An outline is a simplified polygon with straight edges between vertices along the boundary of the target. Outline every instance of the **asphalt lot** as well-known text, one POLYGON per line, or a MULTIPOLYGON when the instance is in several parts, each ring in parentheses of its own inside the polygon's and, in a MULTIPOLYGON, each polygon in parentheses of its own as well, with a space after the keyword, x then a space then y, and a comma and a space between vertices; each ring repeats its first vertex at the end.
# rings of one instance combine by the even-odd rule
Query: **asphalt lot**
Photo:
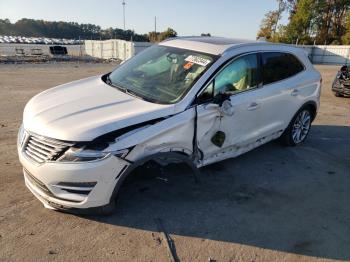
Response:
POLYGON ((181 261, 287 261, 338 260, 350 260, 350 135, 350 98, 336 98, 330 91, 331 82, 338 67, 332 66, 317 66, 323 77, 323 90, 320 110, 307 141, 301 146, 287 149, 274 141, 234 159, 227 160, 201 169, 201 184, 194 183, 191 172, 183 166, 173 165, 161 173, 138 178, 124 188, 115 215, 107 217, 81 217, 48 210, 25 188, 16 150, 16 137, 25 103, 38 92, 62 83, 110 71, 115 66, 108 64, 70 64, 58 63, 51 64, 0 65, 0 238, 0 261, 97 261, 171 261, 164 233, 159 232, 159 221, 174 243, 176 255, 181 261))

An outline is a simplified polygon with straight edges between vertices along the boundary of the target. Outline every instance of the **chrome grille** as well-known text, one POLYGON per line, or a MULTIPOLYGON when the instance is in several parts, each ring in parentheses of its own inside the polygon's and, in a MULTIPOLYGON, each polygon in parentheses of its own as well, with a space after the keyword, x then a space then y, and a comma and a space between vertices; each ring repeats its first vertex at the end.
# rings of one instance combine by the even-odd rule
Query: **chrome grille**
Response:
POLYGON ((73 145, 73 143, 65 142, 33 134, 29 134, 26 142, 24 147, 24 151, 27 156, 34 161, 38 163, 43 163, 51 160, 55 160, 69 147, 73 145))

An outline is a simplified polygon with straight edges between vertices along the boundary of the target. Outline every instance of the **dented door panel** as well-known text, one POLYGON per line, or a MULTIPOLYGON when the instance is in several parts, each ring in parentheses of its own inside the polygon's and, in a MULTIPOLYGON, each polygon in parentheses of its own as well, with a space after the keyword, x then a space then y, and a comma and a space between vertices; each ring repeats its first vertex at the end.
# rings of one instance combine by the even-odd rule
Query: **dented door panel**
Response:
POLYGON ((213 144, 211 140, 215 133, 220 130, 220 107, 208 107, 205 105, 199 105, 197 111, 198 109, 198 126, 197 131, 198 129, 197 135, 198 145, 204 156, 204 158, 208 156, 212 155, 218 152, 220 148, 213 144))
POLYGON ((220 152, 224 151, 228 148, 234 146, 238 148, 247 146, 250 143, 254 142, 259 136, 258 128, 261 124, 259 116, 259 107, 255 110, 249 110, 249 107, 252 102, 254 95, 258 95, 258 90, 254 90, 249 92, 231 96, 230 100, 227 100, 232 106, 229 113, 225 112, 221 106, 216 109, 208 109, 204 106, 200 106, 198 109, 198 127, 199 133, 198 137, 199 147, 202 151, 204 155, 204 160, 217 157, 220 152), (212 138, 220 131, 224 133, 224 141, 221 147, 213 143, 212 138))

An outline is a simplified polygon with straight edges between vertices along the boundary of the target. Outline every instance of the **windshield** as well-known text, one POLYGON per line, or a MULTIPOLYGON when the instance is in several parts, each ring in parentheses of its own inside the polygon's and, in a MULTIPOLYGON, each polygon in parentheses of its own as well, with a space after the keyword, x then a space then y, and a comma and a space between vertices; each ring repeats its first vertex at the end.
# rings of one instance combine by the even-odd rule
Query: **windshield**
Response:
POLYGON ((155 103, 170 104, 179 101, 190 89, 199 78, 211 65, 215 61, 215 56, 185 49, 155 45, 147 49, 114 70, 109 76, 108 83, 130 94, 155 103))

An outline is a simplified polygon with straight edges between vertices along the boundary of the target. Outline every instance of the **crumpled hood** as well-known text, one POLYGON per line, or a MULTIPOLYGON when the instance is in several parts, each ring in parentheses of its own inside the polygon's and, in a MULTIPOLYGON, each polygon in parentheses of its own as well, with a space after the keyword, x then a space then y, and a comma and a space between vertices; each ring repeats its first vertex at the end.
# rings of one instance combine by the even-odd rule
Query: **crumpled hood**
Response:
POLYGON ((24 128, 29 131, 45 136, 57 139, 69 141, 90 141, 99 136, 107 133, 127 126, 170 115, 174 113, 174 105, 161 105, 145 101, 134 97, 124 93, 115 88, 108 85, 101 80, 101 76, 96 76, 85 79, 76 81, 47 90, 37 95, 31 99, 25 107, 23 119, 24 128))

